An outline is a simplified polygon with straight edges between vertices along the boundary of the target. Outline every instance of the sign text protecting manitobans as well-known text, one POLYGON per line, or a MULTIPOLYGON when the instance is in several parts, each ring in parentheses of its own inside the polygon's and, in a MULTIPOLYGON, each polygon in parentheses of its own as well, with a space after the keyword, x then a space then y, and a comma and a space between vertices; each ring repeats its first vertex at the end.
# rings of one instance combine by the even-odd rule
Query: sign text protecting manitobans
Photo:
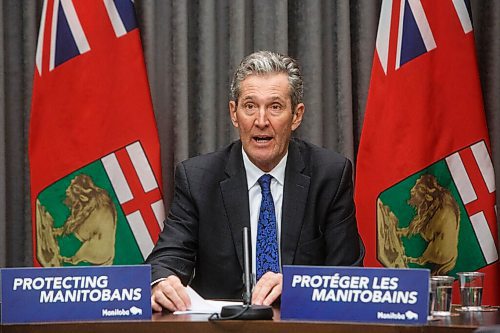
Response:
POLYGON ((2 269, 2 323, 14 323, 93 320, 139 320, 150 319, 151 315, 150 302, 150 266, 136 266, 81 267, 65 268, 24 268, 2 269))

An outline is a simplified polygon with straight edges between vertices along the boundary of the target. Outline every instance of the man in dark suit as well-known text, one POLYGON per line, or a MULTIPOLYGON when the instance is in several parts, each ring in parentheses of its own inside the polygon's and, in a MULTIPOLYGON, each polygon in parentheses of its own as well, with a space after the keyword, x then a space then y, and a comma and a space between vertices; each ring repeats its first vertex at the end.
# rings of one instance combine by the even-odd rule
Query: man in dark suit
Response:
POLYGON ((185 288, 188 284, 205 298, 241 299, 243 288, 242 227, 249 226, 252 237, 252 266, 258 277, 251 302, 255 304, 271 304, 281 295, 282 285, 281 265, 333 265, 337 266, 362 265, 364 249, 357 230, 353 198, 352 165, 347 159, 334 152, 291 137, 291 133, 301 124, 304 112, 302 79, 298 65, 293 58, 266 51, 260 51, 247 56, 236 70, 231 87, 232 99, 229 104, 231 121, 240 132, 240 139, 220 151, 188 159, 177 166, 175 176, 175 194, 165 226, 153 251, 146 261, 152 265, 152 308, 156 311, 166 308, 170 310, 184 310, 191 305, 185 288))

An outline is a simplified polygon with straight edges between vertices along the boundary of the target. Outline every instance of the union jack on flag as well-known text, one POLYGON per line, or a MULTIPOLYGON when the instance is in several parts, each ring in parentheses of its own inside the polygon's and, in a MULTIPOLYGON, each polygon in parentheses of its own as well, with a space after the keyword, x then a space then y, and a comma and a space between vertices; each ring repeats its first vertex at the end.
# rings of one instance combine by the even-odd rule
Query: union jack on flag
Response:
MULTIPOLYGON (((423 6, 420 0, 401 0, 399 12, 399 21, 397 35, 397 41, 395 69, 398 70, 401 66, 423 54, 433 50, 437 47, 433 32, 423 6)), ((387 73, 389 45, 393 0, 389 0, 382 3, 380 18, 376 42, 376 48, 378 56, 385 73, 387 73)), ((462 26, 464 33, 468 33, 472 31, 471 13, 469 0, 453 0, 453 6, 462 26)))
MULTIPOLYGON (((72 0, 55 0, 53 5, 52 18, 52 23, 50 29, 50 52, 49 50, 50 61, 49 70, 53 70, 54 68, 71 59, 86 52, 90 51, 91 47, 79 19, 72 0)), ((129 0, 102 0, 107 12, 110 21, 117 37, 121 37, 137 27, 137 23, 134 11, 133 1, 129 0)), ((36 55, 36 67, 40 75, 42 71, 42 55, 45 29, 40 29, 39 31, 36 55)), ((48 2, 44 1, 42 12, 41 27, 44 27, 47 15, 47 6, 48 2)))

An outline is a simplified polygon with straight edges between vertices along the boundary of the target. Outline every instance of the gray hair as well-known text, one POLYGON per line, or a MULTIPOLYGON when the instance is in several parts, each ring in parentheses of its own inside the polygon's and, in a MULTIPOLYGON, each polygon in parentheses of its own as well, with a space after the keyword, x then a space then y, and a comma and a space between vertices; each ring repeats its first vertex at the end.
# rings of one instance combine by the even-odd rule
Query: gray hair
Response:
POLYGON ((251 75, 259 75, 284 73, 288 75, 288 79, 290 90, 290 95, 292 103, 292 112, 295 112, 295 108, 303 99, 303 81, 299 66, 294 58, 269 51, 258 51, 247 56, 243 59, 234 74, 230 89, 231 99, 237 102, 240 94, 240 86, 242 81, 251 75))

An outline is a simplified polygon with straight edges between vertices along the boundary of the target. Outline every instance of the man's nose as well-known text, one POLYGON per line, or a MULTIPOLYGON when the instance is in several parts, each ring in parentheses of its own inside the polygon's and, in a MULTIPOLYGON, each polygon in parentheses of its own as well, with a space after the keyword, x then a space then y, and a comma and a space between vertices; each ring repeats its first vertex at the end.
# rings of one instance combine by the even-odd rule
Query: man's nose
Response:
POLYGON ((267 126, 268 122, 268 119, 266 109, 265 107, 260 107, 256 116, 255 124, 259 127, 263 127, 267 126))

